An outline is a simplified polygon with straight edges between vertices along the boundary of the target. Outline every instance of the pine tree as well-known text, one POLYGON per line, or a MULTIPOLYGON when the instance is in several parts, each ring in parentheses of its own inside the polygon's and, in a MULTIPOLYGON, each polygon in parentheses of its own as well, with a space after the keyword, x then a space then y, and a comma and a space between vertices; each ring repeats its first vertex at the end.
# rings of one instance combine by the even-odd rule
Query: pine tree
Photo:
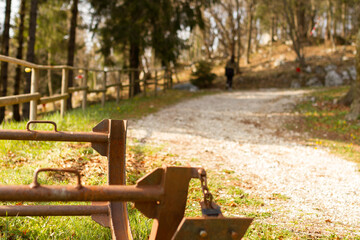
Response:
MULTIPOLYGON (((114 0, 89 0, 95 10, 95 15, 98 19, 97 32, 101 37, 102 45, 102 52, 104 56, 109 56, 112 49, 120 44, 124 46, 128 51, 128 66, 132 69, 138 69, 140 65, 140 57, 143 53, 145 48, 149 46, 153 48, 157 59, 160 60, 163 66, 167 66, 171 62, 175 63, 181 49, 185 47, 184 43, 178 36, 178 31, 187 27, 191 29, 197 24, 202 25, 201 8, 208 6, 211 0, 205 0, 197 1, 193 0, 187 1, 176 1, 166 0, 162 1, 138 0, 137 1, 129 0, 118 1, 114 0)), ((135 83, 134 94, 140 93, 140 86, 138 82, 139 76, 139 72, 136 70, 132 80, 135 83)), ((129 91, 129 95, 133 94, 129 91)))
MULTIPOLYGON (((8 56, 9 54, 9 42, 10 38, 9 34, 10 26, 11 4, 11 0, 6 0, 5 17, 4 25, 4 29, 2 37, 1 54, 4 55, 8 56)), ((1 92, 1 96, 5 96, 7 95, 8 75, 8 63, 6 62, 1 62, 1 71, 0 75, 2 91, 1 92)), ((0 123, 4 120, 5 116, 5 107, 0 107, 0 123)))

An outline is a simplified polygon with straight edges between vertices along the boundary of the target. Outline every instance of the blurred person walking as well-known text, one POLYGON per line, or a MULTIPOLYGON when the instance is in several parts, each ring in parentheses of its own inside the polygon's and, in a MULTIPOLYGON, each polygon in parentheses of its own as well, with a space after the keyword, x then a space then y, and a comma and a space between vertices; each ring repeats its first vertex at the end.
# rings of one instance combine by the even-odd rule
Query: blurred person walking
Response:
POLYGON ((232 55, 230 60, 226 63, 225 70, 225 74, 227 78, 226 87, 227 90, 231 90, 232 88, 233 77, 235 72, 236 64, 235 66, 234 56, 232 55))

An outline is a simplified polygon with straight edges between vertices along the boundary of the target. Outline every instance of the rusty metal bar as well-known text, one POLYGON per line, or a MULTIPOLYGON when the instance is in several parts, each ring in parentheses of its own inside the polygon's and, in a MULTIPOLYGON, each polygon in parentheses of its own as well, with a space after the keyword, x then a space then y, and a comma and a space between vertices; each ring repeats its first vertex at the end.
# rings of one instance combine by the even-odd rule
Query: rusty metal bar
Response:
POLYGON ((107 205, 22 205, 20 206, 0 206, 0 216, 59 216, 87 216, 95 214, 108 214, 109 209, 107 205))
POLYGON ((108 134, 101 133, 81 132, 64 132, 36 131, 12 130, 0 130, 0 140, 21 140, 44 141, 58 141, 79 142, 108 142, 108 134))
POLYGON ((98 186, 84 186, 80 189, 78 189, 74 186, 46 186, 42 185, 32 189, 29 185, 0 185, 0 201, 34 201, 39 202, 62 201, 129 201, 138 202, 157 201, 161 199, 165 191, 159 186, 150 186, 142 187, 118 185, 98 186))

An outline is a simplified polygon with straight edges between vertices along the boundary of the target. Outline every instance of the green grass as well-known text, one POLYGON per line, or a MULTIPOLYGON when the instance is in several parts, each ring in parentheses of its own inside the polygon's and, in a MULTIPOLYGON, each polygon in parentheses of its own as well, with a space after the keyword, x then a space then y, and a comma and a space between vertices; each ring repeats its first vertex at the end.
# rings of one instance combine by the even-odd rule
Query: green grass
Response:
POLYGON ((311 93, 306 100, 297 105, 294 111, 299 113, 301 117, 299 121, 288 124, 288 127, 293 130, 305 131, 311 136, 308 140, 308 144, 317 147, 323 146, 329 148, 334 153, 344 157, 346 159, 360 163, 360 126, 359 121, 349 122, 344 119, 350 108, 336 103, 348 91, 349 87, 339 87, 337 88, 333 88, 317 90, 311 93))

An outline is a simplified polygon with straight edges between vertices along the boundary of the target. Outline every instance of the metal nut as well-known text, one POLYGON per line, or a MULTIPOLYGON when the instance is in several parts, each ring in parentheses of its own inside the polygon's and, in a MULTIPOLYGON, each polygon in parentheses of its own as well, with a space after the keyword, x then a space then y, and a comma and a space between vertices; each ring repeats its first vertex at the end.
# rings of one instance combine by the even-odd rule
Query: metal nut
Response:
POLYGON ((198 174, 201 176, 206 176, 206 172, 203 168, 199 168, 198 170, 198 174))
POLYGON ((200 233, 200 237, 203 238, 207 237, 208 235, 208 234, 205 230, 201 230, 200 233))

